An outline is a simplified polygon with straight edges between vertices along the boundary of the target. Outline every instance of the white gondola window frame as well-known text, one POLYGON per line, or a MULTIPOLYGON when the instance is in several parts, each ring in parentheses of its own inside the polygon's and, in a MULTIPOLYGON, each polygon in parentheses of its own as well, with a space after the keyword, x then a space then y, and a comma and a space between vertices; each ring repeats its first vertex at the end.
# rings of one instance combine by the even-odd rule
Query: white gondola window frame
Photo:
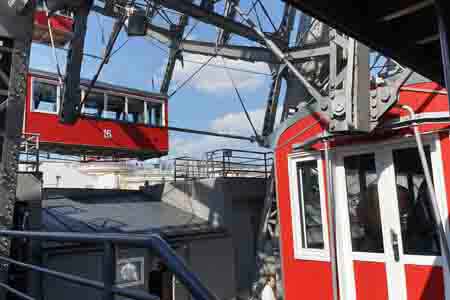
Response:
POLYGON ((290 203, 292 214, 293 242, 294 249, 294 258, 299 260, 322 261, 330 261, 329 248, 329 239, 327 215, 326 197, 325 188, 323 162, 320 154, 307 155, 303 154, 290 155, 288 164, 289 168, 289 173, 290 203), (305 216, 300 213, 305 210, 300 207, 302 194, 300 195, 299 180, 297 167, 298 163, 312 162, 311 161, 317 162, 320 205, 322 228, 322 232, 324 245, 323 249, 309 248, 304 244, 302 236, 305 231, 304 225, 305 223, 305 216))
POLYGON ((60 107, 61 89, 59 84, 55 81, 42 78, 39 78, 33 77, 31 81, 30 102, 30 112, 44 113, 45 114, 57 115, 59 111, 60 107), (42 83, 55 86, 56 88, 56 111, 51 111, 40 109, 35 109, 34 102, 35 102, 34 95, 35 87, 35 83, 42 83))

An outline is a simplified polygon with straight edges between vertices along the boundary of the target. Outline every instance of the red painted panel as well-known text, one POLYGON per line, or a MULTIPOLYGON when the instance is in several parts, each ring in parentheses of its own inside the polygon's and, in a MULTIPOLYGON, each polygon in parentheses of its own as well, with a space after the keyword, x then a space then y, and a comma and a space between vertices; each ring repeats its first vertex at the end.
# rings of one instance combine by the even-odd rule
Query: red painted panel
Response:
POLYGON ((311 116, 295 124, 284 132, 281 137, 275 150, 276 168, 277 197, 279 206, 281 233, 281 252, 285 299, 289 300, 306 299, 332 299, 332 282, 331 267, 329 262, 298 260, 294 258, 294 248, 292 230, 288 166, 288 155, 292 148, 292 144, 300 142, 317 134, 322 130, 318 123, 302 134, 298 135, 302 128, 306 127, 313 122, 317 122, 315 118, 311 116))
MULTIPOLYGON (((24 133, 39 133, 41 143, 72 145, 75 147, 80 146, 93 150, 103 148, 122 150, 127 150, 135 152, 148 153, 158 152, 163 153, 168 152, 168 128, 154 128, 143 125, 105 120, 99 120, 87 118, 79 118, 75 124, 71 125, 59 123, 57 114, 42 113, 30 111, 30 98, 27 96, 24 133), (111 130, 112 138, 105 138, 104 134, 104 130, 111 130)), ((28 81, 29 88, 31 85, 31 76, 28 81)), ((167 101, 164 106, 167 112, 167 101)))
MULTIPOLYGON (((448 176, 450 173, 450 140, 449 133, 447 132, 441 132, 439 136, 440 140, 443 169, 444 176, 443 176, 445 184, 445 188, 447 199, 447 207, 450 208, 450 176, 448 176)), ((450 217, 450 212, 447 212, 447 216, 450 217)))
POLYGON ((357 300, 388 300, 388 292, 386 271, 384 263, 372 262, 354 261, 354 265, 355 283, 357 300))
MULTIPOLYGON (((318 120, 317 116, 310 115, 294 124, 283 132, 277 142, 275 150, 277 194, 279 208, 281 232, 281 241, 283 276, 286 299, 332 299, 331 267, 329 263, 298 260, 294 259, 293 244, 292 222, 291 215, 288 164, 288 156, 292 150, 292 145, 318 136, 326 125, 318 120), (316 282, 322 283, 318 289, 316 282)), ((381 263, 363 262, 355 262, 355 273, 358 299, 387 299, 388 296, 385 265, 381 263)), ((418 112, 436 112, 448 110, 448 101, 446 95, 418 92, 402 91, 400 97, 400 103, 410 105, 418 112)), ((348 137, 338 142, 332 146, 348 145, 352 143, 367 144, 378 142, 413 134, 411 128, 393 131, 389 130, 378 131, 360 138, 348 137)), ((449 128, 448 124, 420 125, 421 132, 427 132, 449 128)), ((443 88, 434 83, 422 83, 408 86, 414 88, 438 90, 443 88)), ((447 133, 445 136, 445 141, 441 139, 443 156, 450 157, 450 141, 447 133)), ((406 114, 403 111, 393 108, 386 118, 397 118, 406 114)), ((444 168, 445 174, 450 174, 450 160, 444 159, 445 164, 444 168)), ((450 176, 446 176, 446 186, 450 189, 450 176)), ((316 144, 314 149, 321 149, 324 145, 316 144)), ((448 201, 450 208, 450 197, 448 201)))
MULTIPOLYGON (((65 16, 59 15, 55 15, 50 17, 50 23, 52 27, 53 30, 68 33, 72 33, 73 31, 73 24, 74 22, 72 18, 65 16)), ((35 25, 45 27, 48 29, 47 18, 48 20, 46 13, 43 11, 37 10, 34 15, 34 21, 35 25)))
POLYGON ((34 112, 27 113, 25 133, 39 133, 41 142, 79 146, 102 147, 109 148, 128 149, 133 151, 142 150, 148 150, 162 152, 167 152, 168 148, 168 133, 166 128, 151 128, 146 126, 121 123, 112 121, 81 118, 73 125, 68 125, 60 123, 56 115, 34 112), (105 139, 103 130, 111 130, 112 138, 105 139))
POLYGON ((443 271, 441 267, 408 265, 405 265, 405 271, 407 286, 407 290, 408 300, 444 300, 445 298, 444 286, 443 277, 443 271))
MULTIPOLYGON (((55 15, 50 18, 50 22, 55 41, 56 44, 60 46, 68 42, 71 38, 73 34, 73 19, 69 17, 60 15, 55 15)), ((37 42, 50 43, 50 38, 48 28, 48 20, 47 16, 45 12, 41 10, 37 10, 34 15, 34 21, 33 40, 37 42)))

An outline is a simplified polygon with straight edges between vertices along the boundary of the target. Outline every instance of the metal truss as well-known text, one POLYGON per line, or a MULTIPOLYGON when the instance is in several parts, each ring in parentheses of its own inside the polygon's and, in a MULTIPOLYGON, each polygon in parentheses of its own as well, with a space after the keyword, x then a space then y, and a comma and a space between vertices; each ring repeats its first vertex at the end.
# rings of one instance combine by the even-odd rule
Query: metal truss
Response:
MULTIPOLYGON (((283 16, 279 25, 271 32, 266 32, 250 18, 250 12, 242 12, 238 0, 225 0, 222 13, 215 10, 219 1, 165 0, 146 1, 149 6, 173 10, 182 15, 177 24, 168 28, 152 23, 152 15, 148 15, 147 38, 156 40, 170 48, 169 57, 161 90, 162 94, 168 92, 173 74, 176 60, 182 60, 182 53, 190 53, 214 57, 222 57, 250 62, 263 62, 269 65, 273 75, 267 102, 265 119, 262 131, 262 144, 270 145, 270 136, 274 130, 282 82, 286 84, 286 93, 282 115, 282 121, 310 101, 317 101, 319 110, 314 111, 327 123, 329 132, 367 132, 376 127, 381 116, 395 103, 399 86, 405 82, 410 73, 404 70, 401 76, 381 80, 374 86, 370 79, 369 61, 370 49, 316 20, 301 14, 289 5, 285 5, 283 16), (183 35, 189 18, 218 27, 218 34, 215 43, 211 42, 184 39, 183 35), (260 46, 233 45, 230 38, 233 34, 260 44, 260 46), (293 28, 297 17, 301 18, 298 28, 293 28), (292 46, 291 37, 296 29, 295 42, 292 46)), ((93 6, 94 11, 111 15, 111 9, 107 11, 106 7, 93 6)), ((144 13, 144 6, 135 10, 144 13)), ((121 1, 122 6, 129 2, 121 1)))
MULTIPOLYGON (((269 144, 269 136, 273 133, 282 83, 286 83, 286 93, 282 115, 283 120, 310 101, 317 101, 319 109, 315 111, 328 126, 329 132, 367 132, 373 129, 386 110, 395 103, 399 85, 403 84, 410 74, 407 70, 393 80, 389 79, 377 80, 375 85, 370 80, 369 58, 370 50, 366 47, 314 19, 301 14, 289 4, 285 4, 283 15, 279 24, 275 26, 261 1, 255 0, 249 10, 245 12, 241 9, 239 0, 103 0, 103 5, 96 4, 91 7, 92 1, 84 0, 75 1, 76 5, 64 0, 51 0, 52 6, 72 9, 75 14, 75 38, 71 41, 64 84, 64 95, 61 107, 60 118, 62 122, 74 123, 80 106, 78 85, 82 61, 87 19, 87 13, 91 10, 122 20, 127 17, 141 16, 144 23, 143 35, 167 45, 169 49, 169 57, 160 92, 168 94, 177 59, 183 61, 183 52, 253 62, 263 62, 269 65, 273 74, 272 82, 268 97, 266 113, 260 141, 265 145, 269 144), (212 25, 219 28, 215 43, 188 39, 184 35, 190 18, 202 23, 212 25), (272 25, 273 32, 266 32, 261 23, 255 8, 259 4, 272 25), (260 46, 233 45, 231 35, 236 35, 260 46), (166 27, 154 21, 157 14, 164 15, 170 26, 166 27), (168 17, 166 11, 170 14, 176 13, 179 19, 175 23, 168 17), (256 14, 256 22, 251 18, 252 12, 256 14), (291 41, 295 30, 295 44, 291 41), (222 11, 218 12, 218 7, 223 7, 222 11), (225 2, 219 6, 220 1, 225 2), (293 27, 298 23, 298 28, 293 27)), ((6 95, 5 83, 8 79, 6 72, 0 72, 0 97, 6 95)), ((103 57, 103 62, 107 63, 109 57, 103 57)))

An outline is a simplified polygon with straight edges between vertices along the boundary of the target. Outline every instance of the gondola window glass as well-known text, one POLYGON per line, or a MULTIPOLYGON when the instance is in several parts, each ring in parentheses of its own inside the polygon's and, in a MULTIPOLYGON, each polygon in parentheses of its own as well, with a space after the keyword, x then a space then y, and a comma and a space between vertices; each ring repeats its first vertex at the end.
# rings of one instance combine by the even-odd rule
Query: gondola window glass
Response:
POLYGON ((84 103, 82 113, 87 116, 95 117, 99 118, 103 116, 104 110, 104 94, 100 93, 91 92, 88 96, 84 103))
POLYGON ((147 103, 148 109, 148 124, 152 126, 159 127, 164 125, 163 118, 163 103, 149 102, 147 103))
POLYGON ((56 113, 57 112, 58 90, 57 86, 54 84, 38 81, 34 81, 33 85, 33 89, 32 110, 35 111, 43 112, 56 113))
POLYGON ((352 244, 352 251, 359 252, 384 253, 383 239, 381 222, 377 180, 378 180, 375 163, 375 154, 365 154, 363 155, 351 156, 344 159, 347 191, 348 207, 352 244))
MULTIPOLYGON (((397 197, 403 246, 404 253, 410 255, 423 255, 436 256, 440 255, 440 242, 436 224, 434 219, 426 182, 424 173, 417 148, 407 148, 393 151, 394 164, 396 173, 397 197)), ((430 170, 432 170, 431 163, 431 155, 429 147, 424 147, 430 170)))
POLYGON ((299 201, 301 224, 301 240, 302 248, 313 249, 324 249, 324 232, 323 227, 322 204, 320 193, 318 163, 314 160, 311 161, 299 162, 296 167, 298 186, 299 201))
POLYGON ((138 123, 142 124, 145 123, 145 102, 141 100, 130 98, 128 98, 128 108, 127 121, 131 123, 138 123))
POLYGON ((112 95, 107 95, 107 103, 104 118, 114 120, 125 120, 125 98, 120 96, 112 95))

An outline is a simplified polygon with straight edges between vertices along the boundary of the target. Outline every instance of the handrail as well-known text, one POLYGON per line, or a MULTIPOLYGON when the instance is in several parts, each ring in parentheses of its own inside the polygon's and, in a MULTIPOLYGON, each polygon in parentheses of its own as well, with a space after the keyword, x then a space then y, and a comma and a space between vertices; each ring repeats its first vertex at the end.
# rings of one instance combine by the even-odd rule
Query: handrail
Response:
POLYGON ((206 159, 202 160, 188 157, 175 158, 174 171, 174 179, 180 178, 187 179, 193 179, 217 177, 263 177, 267 179, 270 172, 270 169, 273 164, 273 152, 263 152, 232 149, 221 149, 207 152, 206 153, 206 159))
MULTIPOLYGON (((103 282, 88 279, 21 262, 8 257, 0 256, 0 260, 8 263, 17 265, 27 269, 65 280, 82 286, 86 286, 103 291, 103 300, 113 300, 115 295, 119 295, 133 299, 140 300, 155 300, 159 298, 146 292, 124 288, 119 288, 115 286, 115 245, 127 245, 145 248, 154 251, 161 260, 167 267, 188 290, 195 300, 218 300, 217 296, 212 293, 186 265, 183 261, 175 252, 158 234, 142 235, 108 234, 110 233, 98 234, 72 233, 58 232, 16 231, 12 230, 0 230, 0 236, 15 238, 22 238, 42 241, 65 242, 98 243, 103 243, 104 248, 103 271, 103 282)), ((4 288, 23 299, 31 300, 35 299, 12 287, 5 283, 0 283, 0 288, 4 288)))

